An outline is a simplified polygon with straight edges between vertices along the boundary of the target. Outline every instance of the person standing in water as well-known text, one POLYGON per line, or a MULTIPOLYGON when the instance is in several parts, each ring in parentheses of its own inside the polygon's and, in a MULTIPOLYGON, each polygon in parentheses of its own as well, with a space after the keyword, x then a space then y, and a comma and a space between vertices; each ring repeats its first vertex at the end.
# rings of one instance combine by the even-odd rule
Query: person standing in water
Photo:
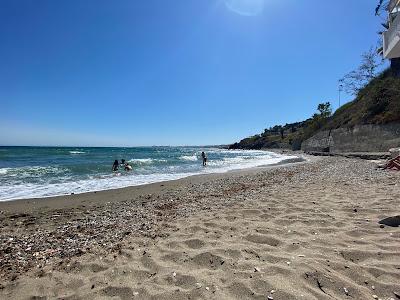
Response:
POLYGON ((204 151, 201 153, 203 164, 203 166, 206 166, 207 164, 207 157, 204 151))
POLYGON ((125 166, 125 159, 121 159, 121 161, 120 166, 123 167, 125 166))
POLYGON ((115 160, 112 167, 112 171, 114 172, 118 171, 119 164, 118 160, 115 160))

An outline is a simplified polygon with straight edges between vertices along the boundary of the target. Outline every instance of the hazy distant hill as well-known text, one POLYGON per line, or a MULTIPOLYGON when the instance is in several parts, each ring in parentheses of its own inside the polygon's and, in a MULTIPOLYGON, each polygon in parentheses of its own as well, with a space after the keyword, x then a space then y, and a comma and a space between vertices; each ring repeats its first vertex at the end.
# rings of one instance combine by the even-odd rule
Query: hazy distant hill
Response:
POLYGON ((300 149, 302 142, 321 131, 331 130, 339 128, 352 128, 359 125, 372 124, 379 125, 393 123, 400 123, 400 78, 396 78, 391 75, 390 71, 386 71, 378 77, 374 79, 364 88, 359 92, 355 100, 344 105, 335 112, 331 117, 322 119, 315 115, 311 118, 304 121, 283 125, 278 125, 265 130, 263 133, 246 138, 237 143, 230 145, 229 149, 287 148, 295 150, 300 149))

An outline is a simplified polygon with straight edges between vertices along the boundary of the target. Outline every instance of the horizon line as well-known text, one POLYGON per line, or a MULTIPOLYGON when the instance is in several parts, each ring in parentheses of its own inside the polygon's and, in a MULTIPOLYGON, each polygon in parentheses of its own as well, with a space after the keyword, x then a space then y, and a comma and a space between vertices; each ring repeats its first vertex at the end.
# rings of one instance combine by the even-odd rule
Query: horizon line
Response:
POLYGON ((69 148, 135 148, 156 147, 218 147, 227 146, 231 144, 215 144, 213 145, 150 145, 130 146, 86 146, 56 145, 0 145, 0 147, 44 147, 42 148, 48 147, 69 148))

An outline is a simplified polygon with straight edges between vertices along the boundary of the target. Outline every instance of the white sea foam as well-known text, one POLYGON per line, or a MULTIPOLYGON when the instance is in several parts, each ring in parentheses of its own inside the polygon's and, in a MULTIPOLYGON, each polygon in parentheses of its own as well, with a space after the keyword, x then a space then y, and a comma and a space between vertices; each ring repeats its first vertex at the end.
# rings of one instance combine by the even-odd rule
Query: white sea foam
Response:
POLYGON ((152 183, 173 180, 196 174, 194 173, 180 173, 178 174, 164 174, 142 175, 126 175, 118 176, 112 175, 101 178, 96 178, 71 182, 58 183, 52 184, 28 184, 8 186, 0 186, 0 201, 29 198, 40 198, 61 195, 68 195, 72 193, 76 194, 88 192, 106 190, 152 183))
POLYGON ((188 156, 189 155, 184 155, 179 158, 180 160, 191 161, 197 161, 198 159, 196 155, 188 156))
POLYGON ((0 175, 4 175, 8 173, 9 168, 0 168, 0 175))
POLYGON ((81 151, 69 151, 70 154, 84 154, 87 152, 81 151))
MULTIPOLYGON (((260 157, 244 156, 239 156, 235 157, 229 157, 223 158, 223 162, 230 163, 240 163, 248 161, 246 160, 255 159, 260 159, 260 157)), ((270 158, 270 157, 271 156, 267 157, 270 158)))
POLYGON ((218 168, 216 169, 206 168, 202 171, 205 173, 222 173, 234 170, 237 170, 257 167, 271 165, 276 164, 284 160, 296 158, 295 156, 290 156, 278 155, 274 157, 267 155, 262 156, 257 156, 251 159, 244 157, 240 157, 228 158, 218 161, 211 161, 207 162, 208 166, 214 166, 218 168))
POLYGON ((155 159, 149 158, 145 158, 143 159, 131 159, 127 162, 142 164, 150 164, 154 162, 167 162, 167 160, 165 159, 155 159))
POLYGON ((153 159, 149 158, 145 158, 147 159, 130 159, 129 162, 136 163, 149 163, 153 162, 153 159))
MULTIPOLYGON (((265 155, 266 151, 260 150, 237 150, 219 149, 218 148, 210 150, 213 151, 220 153, 231 154, 244 154, 246 155, 251 154, 255 155, 257 154, 261 155, 265 155)), ((266 153, 273 154, 275 153, 269 152, 266 153)))
POLYGON ((23 178, 35 176, 35 177, 44 175, 48 174, 57 175, 62 173, 65 172, 65 169, 54 166, 24 166, 26 167, 6 168, 1 168, 0 171, 0 175, 18 176, 19 178, 23 178))

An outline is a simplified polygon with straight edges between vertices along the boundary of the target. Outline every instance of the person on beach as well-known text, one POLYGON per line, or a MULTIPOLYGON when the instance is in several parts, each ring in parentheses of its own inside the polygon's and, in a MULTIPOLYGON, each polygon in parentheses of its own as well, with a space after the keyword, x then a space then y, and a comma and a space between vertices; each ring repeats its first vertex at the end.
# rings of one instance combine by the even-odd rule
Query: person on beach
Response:
POLYGON ((115 160, 112 167, 112 171, 114 172, 118 171, 119 164, 118 160, 115 160))
POLYGON ((207 164, 207 157, 204 151, 201 153, 202 160, 203 162, 203 166, 206 166, 207 164))

